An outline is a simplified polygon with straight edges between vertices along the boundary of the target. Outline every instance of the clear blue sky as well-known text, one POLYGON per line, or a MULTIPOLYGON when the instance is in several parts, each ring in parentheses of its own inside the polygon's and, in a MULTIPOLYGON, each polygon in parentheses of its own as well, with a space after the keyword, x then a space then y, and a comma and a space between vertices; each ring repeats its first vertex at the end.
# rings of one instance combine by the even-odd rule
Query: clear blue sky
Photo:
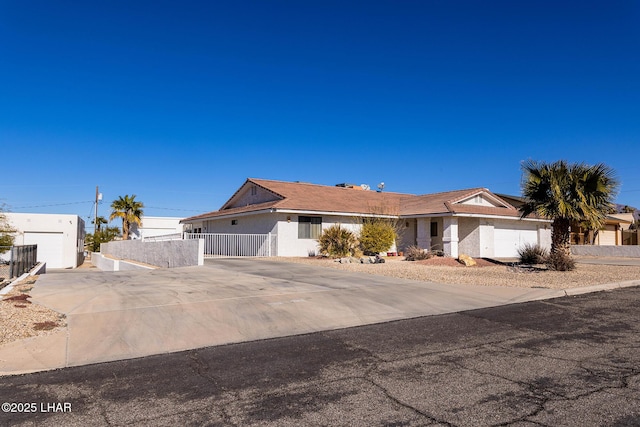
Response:
POLYGON ((14 212, 74 213, 90 221, 96 184, 104 195, 99 214, 108 215, 110 202, 120 195, 133 194, 146 205, 147 216, 187 216, 218 209, 248 177, 329 184, 345 182, 376 184, 384 180, 387 190, 419 194, 480 186, 499 192, 519 194, 521 160, 605 162, 616 170, 622 183, 618 203, 640 206, 640 3, 636 1, 267 1, 62 1, 0 0, 0 147, 2 155, 0 198, 14 212))

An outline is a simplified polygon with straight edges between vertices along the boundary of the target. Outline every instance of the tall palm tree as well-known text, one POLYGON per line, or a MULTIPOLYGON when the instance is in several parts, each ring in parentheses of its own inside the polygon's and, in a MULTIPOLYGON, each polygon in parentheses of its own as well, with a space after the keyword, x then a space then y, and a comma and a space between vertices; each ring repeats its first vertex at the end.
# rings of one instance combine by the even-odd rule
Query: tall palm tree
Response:
POLYGON ((569 164, 563 160, 552 163, 538 162, 530 160, 523 164, 524 177, 522 186, 522 190, 525 202, 520 208, 522 218, 533 213, 553 220, 552 227, 552 253, 561 252, 570 256, 570 226, 573 221, 585 223, 593 230, 597 230, 603 227, 604 221, 616 194, 619 184, 612 169, 605 164, 601 163, 592 166, 581 163, 569 164))
POLYGON ((144 207, 143 203, 135 200, 136 195, 129 196, 130 195, 121 196, 112 202, 111 207, 112 211, 109 220, 112 220, 116 218, 122 218, 123 238, 125 240, 129 239, 130 225, 134 223, 140 225, 141 223, 141 218, 143 214, 142 208, 144 207))

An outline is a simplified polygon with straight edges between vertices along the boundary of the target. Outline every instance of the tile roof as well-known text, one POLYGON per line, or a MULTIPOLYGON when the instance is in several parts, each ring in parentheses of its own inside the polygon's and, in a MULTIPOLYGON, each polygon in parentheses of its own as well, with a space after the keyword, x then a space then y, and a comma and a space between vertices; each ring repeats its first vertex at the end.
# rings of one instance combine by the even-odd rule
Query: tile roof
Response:
POLYGON ((269 209, 362 214, 381 214, 407 216, 437 214, 475 214, 519 217, 518 210, 485 188, 476 188, 423 195, 383 192, 296 182, 289 182, 249 178, 219 210, 184 219, 182 222, 258 211, 269 209), (248 184, 257 185, 272 193, 276 200, 246 206, 230 208, 234 197, 248 184), (496 207, 462 204, 455 204, 459 201, 482 192, 500 202, 505 207, 496 207))

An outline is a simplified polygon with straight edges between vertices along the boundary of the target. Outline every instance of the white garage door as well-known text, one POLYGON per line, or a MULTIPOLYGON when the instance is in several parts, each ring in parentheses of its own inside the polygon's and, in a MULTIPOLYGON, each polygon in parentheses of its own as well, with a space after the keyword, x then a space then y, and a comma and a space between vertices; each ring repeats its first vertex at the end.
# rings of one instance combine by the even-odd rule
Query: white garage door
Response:
POLYGON ((30 232, 25 232, 24 237, 24 244, 29 245, 34 244, 38 245, 37 250, 37 257, 39 262, 46 262, 48 268, 64 268, 63 261, 63 233, 52 233, 30 232))
POLYGON ((515 224, 513 225, 496 225, 494 228, 494 256, 500 258, 505 258, 518 257, 518 249, 527 243, 532 244, 538 244, 538 236, 537 229, 531 229, 524 225, 520 224, 515 224))
POLYGON ((616 245, 616 231, 614 225, 606 225, 605 229, 598 231, 599 243, 601 245, 616 245))

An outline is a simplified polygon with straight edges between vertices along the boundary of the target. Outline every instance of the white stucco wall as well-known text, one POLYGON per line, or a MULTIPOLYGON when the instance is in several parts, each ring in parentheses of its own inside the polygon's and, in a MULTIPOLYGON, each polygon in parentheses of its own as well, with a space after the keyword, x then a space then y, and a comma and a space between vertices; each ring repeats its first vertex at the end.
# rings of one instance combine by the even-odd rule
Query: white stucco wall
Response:
POLYGON ((139 227, 135 224, 132 225, 130 232, 136 238, 141 238, 166 235, 182 232, 184 227, 180 222, 182 218, 178 217, 165 217, 143 216, 141 226, 139 227))
MULTIPOLYGON (((302 239, 298 238, 298 214, 279 214, 278 215, 279 220, 277 229, 278 239, 278 256, 307 256, 311 253, 319 254, 319 248, 317 240, 313 239, 302 239)), ((322 217, 322 228, 323 230, 337 223, 353 232, 358 233, 360 229, 360 225, 359 221, 352 217, 341 216, 315 215, 305 215, 306 216, 318 216, 322 217)))
POLYGON ((47 263, 47 268, 75 268, 84 261, 84 250, 85 224, 83 219, 76 215, 53 214, 17 213, 5 213, 6 218, 16 231, 14 245, 38 244, 38 261, 47 263), (57 246, 51 246, 54 241, 57 246))
POLYGON ((224 233, 247 234, 259 234, 276 233, 276 225, 277 217, 275 213, 263 213, 261 214, 242 216, 234 218, 226 218, 204 221, 202 224, 202 233, 224 233), (232 225, 232 221, 236 221, 236 225, 232 225))

